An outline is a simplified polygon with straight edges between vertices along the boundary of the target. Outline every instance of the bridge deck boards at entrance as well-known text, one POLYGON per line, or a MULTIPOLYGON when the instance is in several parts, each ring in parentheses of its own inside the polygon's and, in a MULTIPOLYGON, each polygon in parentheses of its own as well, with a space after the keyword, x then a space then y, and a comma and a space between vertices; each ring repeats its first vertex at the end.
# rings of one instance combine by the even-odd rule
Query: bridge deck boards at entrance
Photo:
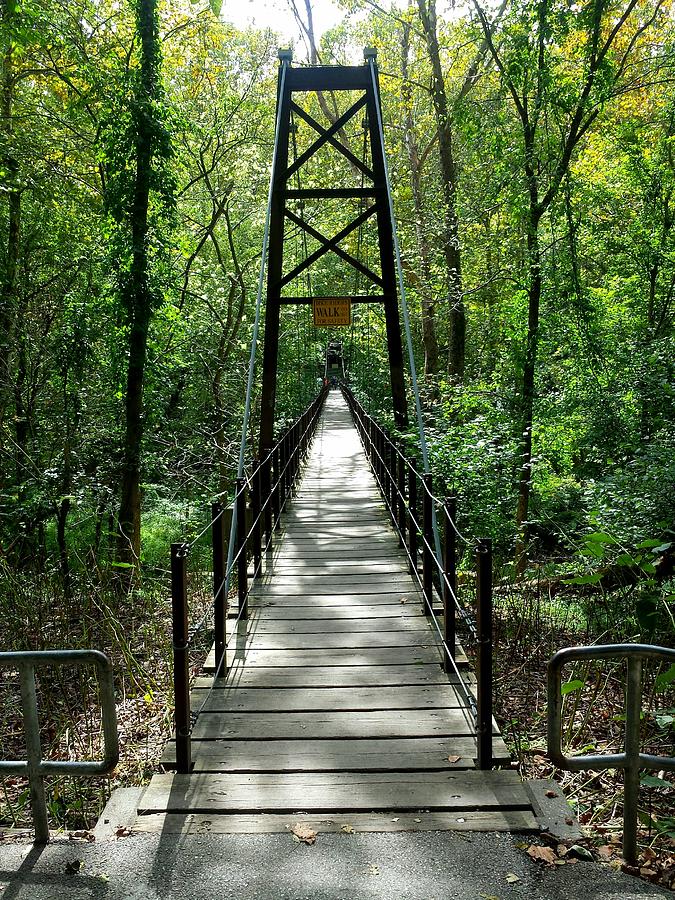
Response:
MULTIPOLYGON (((297 495, 285 513, 283 541, 264 577, 253 585, 249 621, 230 626, 229 676, 212 686, 210 677, 197 678, 192 691, 192 709, 203 709, 192 732, 193 774, 155 776, 141 801, 139 822, 171 822, 180 831, 179 817, 210 815, 217 831, 279 830, 298 811, 337 821, 343 813, 361 817, 365 828, 381 829, 414 811, 427 810, 426 817, 412 815, 410 827, 463 827, 528 830, 537 828, 528 796, 517 775, 509 770, 482 772, 475 769, 476 741, 474 723, 458 678, 444 674, 436 635, 422 611, 421 596, 389 521, 344 401, 337 392, 330 392, 297 495)), ((471 691, 476 683, 460 646, 456 657, 471 691)), ((507 763, 508 751, 494 727, 495 761, 507 763)), ((172 741, 163 756, 168 768, 176 758, 172 741)))

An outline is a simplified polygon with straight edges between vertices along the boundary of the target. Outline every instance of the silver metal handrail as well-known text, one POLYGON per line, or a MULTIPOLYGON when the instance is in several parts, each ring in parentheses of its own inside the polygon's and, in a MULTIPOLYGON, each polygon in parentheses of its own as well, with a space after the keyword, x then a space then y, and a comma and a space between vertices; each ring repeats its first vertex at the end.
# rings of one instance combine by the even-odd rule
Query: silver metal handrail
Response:
POLYGON ((627 863, 634 864, 637 858, 637 831, 640 769, 675 771, 675 757, 659 756, 640 752, 639 738, 642 688, 642 665, 644 659, 659 659, 675 663, 675 649, 645 644, 617 644, 568 648, 557 651, 548 664, 548 756, 557 767, 572 771, 620 768, 624 770, 623 855, 627 863), (568 757, 562 752, 562 713, 561 670, 568 662, 581 659, 592 660, 610 659, 627 661, 627 683, 626 687, 624 752, 613 754, 591 754, 568 757))
POLYGON ((30 651, 0 652, 0 668, 10 668, 19 670, 27 758, 23 760, 0 760, 0 776, 13 775, 26 776, 28 780, 35 834, 35 843, 43 844, 49 841, 49 831, 44 784, 44 776, 62 774, 88 777, 109 774, 115 767, 119 759, 119 750, 112 664, 103 653, 93 650, 54 650, 50 651, 30 651), (43 760, 42 755, 35 677, 35 671, 38 667, 63 665, 83 666, 93 665, 97 668, 104 740, 104 758, 99 761, 43 760))

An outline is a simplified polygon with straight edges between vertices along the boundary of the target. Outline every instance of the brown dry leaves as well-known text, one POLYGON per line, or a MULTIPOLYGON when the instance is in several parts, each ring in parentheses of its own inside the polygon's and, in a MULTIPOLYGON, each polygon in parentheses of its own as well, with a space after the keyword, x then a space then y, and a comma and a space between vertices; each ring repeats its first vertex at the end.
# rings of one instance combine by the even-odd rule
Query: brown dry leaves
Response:
POLYGON ((526 849, 527 854, 534 860, 543 862, 550 865, 555 865, 557 858, 558 858, 555 852, 552 848, 532 844, 526 849))
POLYGON ((318 833, 305 823, 295 823, 290 829, 296 841, 310 845, 314 844, 318 833))

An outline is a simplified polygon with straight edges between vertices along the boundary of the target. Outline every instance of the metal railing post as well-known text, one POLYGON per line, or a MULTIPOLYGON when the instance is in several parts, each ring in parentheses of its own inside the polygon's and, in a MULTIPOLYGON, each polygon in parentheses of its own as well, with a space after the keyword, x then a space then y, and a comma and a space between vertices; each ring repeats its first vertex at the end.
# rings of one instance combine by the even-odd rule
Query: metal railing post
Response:
POLYGON ((491 769, 493 764, 492 741, 492 683, 493 679, 492 668, 492 540, 483 539, 479 541, 476 553, 477 579, 477 629, 478 633, 477 714, 477 764, 479 769, 491 769))
POLYGON ((272 529, 277 531, 280 527, 280 512, 281 508, 280 497, 281 488, 280 481, 280 466, 281 446, 278 442, 274 447, 272 453, 272 457, 270 495, 270 501, 272 520, 272 529))
POLYGON ((19 665, 20 683, 26 742, 26 754, 29 783, 30 800, 35 832, 35 844, 46 844, 49 840, 49 831, 43 775, 41 769, 42 756, 34 669, 28 665, 19 665))
POLYGON ((262 561, 261 550, 261 477, 262 465, 257 458, 253 460, 253 474, 252 479, 251 502, 253 524, 252 527, 253 559, 253 577, 255 578, 259 573, 262 561))
POLYGON ((392 522, 395 526, 397 522, 397 457, 395 445, 389 433, 387 436, 387 446, 388 450, 387 457, 388 474, 389 494, 388 498, 392 522))
MULTIPOLYGON (((456 510, 456 498, 448 498, 444 505, 444 574, 443 595, 444 617, 444 640, 453 660, 455 656, 456 632, 456 604, 457 588, 456 565, 456 534, 455 530, 456 510)), ((451 660, 446 652, 444 659, 444 669, 447 673, 452 670, 451 660)))
POLYGON ((238 597, 239 611, 241 619, 248 619, 248 577, 247 570, 248 566, 246 541, 247 529, 246 504, 246 482, 243 477, 236 479, 236 512, 237 520, 236 537, 237 567, 238 597))
POLYGON ((224 509, 220 503, 216 502, 211 506, 212 524, 213 589, 214 599, 214 642, 216 677, 222 677, 227 669, 227 663, 225 655, 226 647, 227 598, 225 590, 226 551, 225 544, 224 509))
POLYGON ((189 638, 187 588, 187 544, 174 542, 171 546, 171 584, 174 664, 173 669, 174 682, 176 761, 177 772, 185 774, 191 770, 191 726, 189 688, 189 638))
POLYGON ((624 751, 627 758, 624 771, 623 854, 625 861, 634 866, 637 860, 637 842, 638 804, 640 781, 640 725, 642 682, 642 660, 638 656, 627 659, 627 677, 625 711, 626 717, 624 751))
POLYGON ((433 481, 431 472, 425 472, 422 477, 423 483, 423 588, 425 611, 426 615, 432 615, 433 605, 433 572, 432 549, 434 540, 433 527, 433 514, 432 510, 433 498, 433 481))
POLYGON ((404 453, 401 445, 399 443, 397 457, 397 495, 398 499, 397 506, 397 516, 400 546, 404 546, 406 537, 405 493, 406 485, 406 466, 404 453))
POLYGON ((417 476, 416 470, 417 466, 417 460, 413 458, 410 462, 411 464, 408 470, 408 529, 410 565, 411 574, 416 575, 417 573, 418 534, 417 529, 417 507, 418 503, 417 476))
POLYGON ((273 526, 273 515, 271 495, 272 477, 272 456, 271 451, 267 450, 262 464, 260 485, 261 503, 264 509, 263 516, 264 541, 265 547, 271 542, 273 526))

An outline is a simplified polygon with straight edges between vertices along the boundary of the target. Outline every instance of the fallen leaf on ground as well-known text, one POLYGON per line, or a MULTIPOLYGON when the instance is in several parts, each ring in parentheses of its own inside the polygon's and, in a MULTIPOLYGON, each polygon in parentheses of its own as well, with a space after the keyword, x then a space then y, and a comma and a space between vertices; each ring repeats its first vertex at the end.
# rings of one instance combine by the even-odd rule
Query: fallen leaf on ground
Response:
POLYGON ((115 835, 117 838, 129 836, 132 832, 131 828, 123 826, 119 826, 115 831, 115 835))
POLYGON ((507 873, 506 877, 506 881, 510 884, 514 884, 520 881, 519 875, 518 877, 515 873, 507 873))
POLYGON ((533 844, 528 847, 526 851, 531 858, 535 860, 544 862, 550 865, 554 865, 557 858, 555 852, 552 848, 535 845, 533 844))
POLYGON ((458 755, 451 755, 447 757, 448 762, 453 763, 459 762, 458 761, 462 758, 458 755))
POLYGON ((348 834, 352 834, 354 833, 354 829, 352 825, 350 824, 343 824, 341 827, 341 831, 344 833, 348 834))
POLYGON ((546 790, 544 795, 548 798, 555 798, 559 796, 557 792, 553 790, 546 790))
POLYGON ((303 823, 296 823, 291 827, 291 831, 297 841, 311 845, 315 843, 317 834, 311 827, 303 823))
POLYGON ((65 869, 65 873, 69 875, 73 875, 80 871, 82 867, 82 863, 80 859, 76 859, 66 864, 65 869))
POLYGON ((597 853, 601 860, 608 860, 612 857, 614 852, 614 848, 610 845, 604 845, 597 848, 597 853))
POLYGON ((95 841, 95 837, 90 831, 84 830, 75 830, 77 831, 70 832, 68 836, 69 840, 86 840, 87 842, 91 842, 95 841))

